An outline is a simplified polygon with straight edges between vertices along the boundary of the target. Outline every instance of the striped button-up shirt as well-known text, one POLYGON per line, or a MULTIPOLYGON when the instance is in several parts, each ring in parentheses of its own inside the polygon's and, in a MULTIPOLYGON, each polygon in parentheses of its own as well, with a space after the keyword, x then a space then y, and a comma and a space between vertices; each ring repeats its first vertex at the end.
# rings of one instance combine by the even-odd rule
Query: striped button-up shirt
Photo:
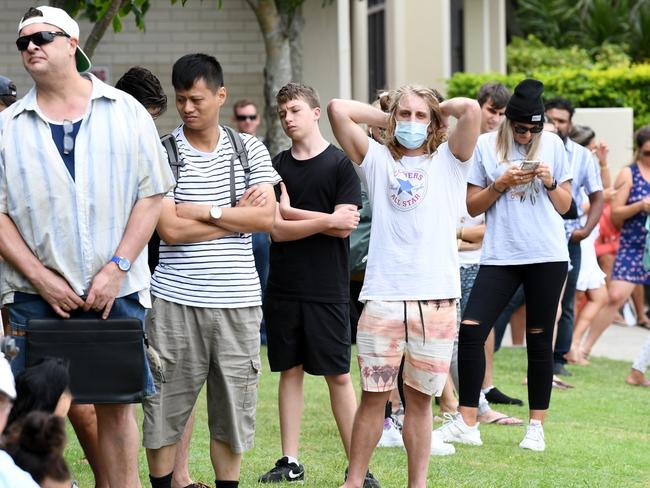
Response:
MULTIPOLYGON (((173 187, 173 177, 151 116, 135 99, 89 75, 93 85, 88 109, 82 120, 74 145, 75 176, 73 180, 54 143, 49 125, 37 104, 37 89, 33 88, 20 100, 0 114, 0 211, 12 219, 25 242, 42 264, 60 274, 80 296, 87 294, 93 277, 110 261, 123 237, 130 214, 137 200, 158 194, 164 194, 173 187)), ((150 278, 146 245, 123 280, 118 297, 138 292, 141 304, 149 307, 150 278)), ((14 292, 38 293, 25 276, 7 263, 2 263, 0 290, 3 304, 14 302, 14 292)))

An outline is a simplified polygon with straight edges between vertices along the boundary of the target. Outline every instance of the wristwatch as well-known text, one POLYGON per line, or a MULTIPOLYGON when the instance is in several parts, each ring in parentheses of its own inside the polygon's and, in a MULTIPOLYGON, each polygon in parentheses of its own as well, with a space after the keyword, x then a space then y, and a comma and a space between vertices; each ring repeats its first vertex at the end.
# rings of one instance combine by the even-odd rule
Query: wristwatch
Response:
POLYGON ((113 256, 113 257, 110 262, 113 262, 117 264, 118 268, 122 271, 127 272, 129 271, 131 267, 131 263, 130 262, 127 258, 118 256, 113 256))
POLYGON ((219 220, 222 216, 222 211, 221 207, 215 205, 211 207, 210 212, 210 217, 214 220, 219 220))
POLYGON ((556 179, 554 179, 552 184, 549 186, 544 185, 545 189, 550 192, 556 189, 558 185, 556 179))

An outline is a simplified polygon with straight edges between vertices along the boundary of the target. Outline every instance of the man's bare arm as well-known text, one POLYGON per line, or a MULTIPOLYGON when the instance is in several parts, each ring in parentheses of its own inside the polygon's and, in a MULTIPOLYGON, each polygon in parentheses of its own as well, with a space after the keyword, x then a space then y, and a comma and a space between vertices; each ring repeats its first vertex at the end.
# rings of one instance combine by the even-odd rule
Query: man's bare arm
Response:
POLYGON ((368 137, 366 131, 358 124, 366 124, 374 127, 385 128, 388 120, 388 115, 380 110, 363 103, 351 100, 333 99, 328 104, 327 110, 332 129, 337 140, 351 161, 357 164, 361 164, 368 150, 368 137))
MULTIPOLYGON (((139 199, 132 208, 123 236, 115 252, 116 256, 124 257, 133 263, 149 241, 160 216, 162 208, 163 195, 159 194, 139 199)), ((93 278, 83 309, 101 311, 103 320, 109 317, 110 311, 119 292, 126 273, 118 268, 117 264, 111 261, 104 266, 93 278)))
POLYGON ((177 216, 176 209, 176 205, 173 199, 169 198, 165 198, 163 202, 163 206, 160 218, 156 228, 161 238, 165 243, 174 245, 201 242, 217 239, 232 234, 232 232, 215 225, 194 220, 181 218, 177 216))
POLYGON ((445 101, 439 105, 444 119, 451 116, 458 120, 456 126, 449 136, 449 148, 456 158, 461 161, 466 161, 470 159, 473 153, 478 137, 480 134, 481 111, 477 101, 472 99, 459 97, 450 99, 445 101))
POLYGON ((358 226, 359 220, 359 213, 356 206, 351 204, 340 204, 335 207, 335 211, 331 214, 324 213, 313 218, 301 220, 287 220, 283 219, 278 207, 274 227, 271 233, 272 239, 277 242, 292 241, 302 239, 320 233, 334 237, 345 238, 349 236, 350 232, 358 226))
POLYGON ((211 205, 207 205, 188 203, 176 204, 176 212, 178 217, 214 225, 231 232, 270 232, 272 228, 275 217, 275 211, 276 203, 275 196, 271 184, 260 184, 258 186, 260 191, 266 193, 266 199, 263 204, 259 206, 233 207, 221 207, 222 214, 218 221, 214 221, 210 215, 211 205))

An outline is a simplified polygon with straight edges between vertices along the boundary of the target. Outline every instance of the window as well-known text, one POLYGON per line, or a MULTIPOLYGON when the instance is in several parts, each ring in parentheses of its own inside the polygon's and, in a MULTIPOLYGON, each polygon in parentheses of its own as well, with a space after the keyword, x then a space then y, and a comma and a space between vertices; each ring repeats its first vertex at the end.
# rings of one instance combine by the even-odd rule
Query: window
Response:
POLYGON ((386 88, 386 57, 385 36, 386 32, 385 25, 385 0, 368 0, 368 64, 369 68, 368 79, 368 94, 370 102, 374 101, 378 91, 386 88))

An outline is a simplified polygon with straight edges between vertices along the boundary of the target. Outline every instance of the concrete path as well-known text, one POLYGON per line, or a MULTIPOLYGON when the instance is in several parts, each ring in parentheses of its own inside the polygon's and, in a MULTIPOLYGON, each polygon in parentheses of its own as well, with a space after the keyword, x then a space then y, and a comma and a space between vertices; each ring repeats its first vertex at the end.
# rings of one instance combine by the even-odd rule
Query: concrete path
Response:
MULTIPOLYGON (((650 330, 635 326, 625 326, 616 324, 612 324, 603 334, 592 350, 592 356, 626 361, 631 363, 639 353, 644 342, 650 338, 650 330)), ((509 327, 504 336, 503 346, 508 346, 512 345, 509 327)))

